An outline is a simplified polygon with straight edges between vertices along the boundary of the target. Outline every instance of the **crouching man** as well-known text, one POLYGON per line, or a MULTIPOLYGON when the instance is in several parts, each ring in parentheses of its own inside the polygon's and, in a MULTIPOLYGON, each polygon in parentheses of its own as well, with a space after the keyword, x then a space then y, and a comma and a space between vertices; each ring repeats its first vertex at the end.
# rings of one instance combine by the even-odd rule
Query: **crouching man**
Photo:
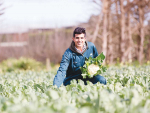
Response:
POLYGON ((72 41, 70 46, 65 52, 63 55, 60 65, 60 66, 54 79, 53 84, 53 85, 57 85, 57 87, 61 87, 59 86, 63 83, 65 86, 70 84, 71 80, 75 79, 76 80, 80 79, 84 81, 85 85, 87 84, 86 81, 89 81, 95 84, 98 82, 102 83, 102 84, 106 85, 106 80, 103 76, 99 75, 92 77, 94 78, 89 78, 83 79, 82 75, 81 77, 81 72, 80 67, 84 65, 85 61, 85 57, 87 58, 91 57, 94 58, 98 56, 98 54, 97 50, 95 46, 92 42, 87 42, 86 39, 86 33, 85 28, 77 27, 74 31, 72 41))

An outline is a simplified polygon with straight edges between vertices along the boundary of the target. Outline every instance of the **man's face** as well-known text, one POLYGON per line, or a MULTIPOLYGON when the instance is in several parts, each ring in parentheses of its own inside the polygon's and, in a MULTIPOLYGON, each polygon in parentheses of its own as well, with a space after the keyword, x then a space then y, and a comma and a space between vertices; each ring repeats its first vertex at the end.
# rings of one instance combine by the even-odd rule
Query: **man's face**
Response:
POLYGON ((72 38, 75 43, 75 47, 78 48, 82 48, 86 40, 86 38, 85 38, 83 33, 81 34, 75 34, 75 37, 72 38))

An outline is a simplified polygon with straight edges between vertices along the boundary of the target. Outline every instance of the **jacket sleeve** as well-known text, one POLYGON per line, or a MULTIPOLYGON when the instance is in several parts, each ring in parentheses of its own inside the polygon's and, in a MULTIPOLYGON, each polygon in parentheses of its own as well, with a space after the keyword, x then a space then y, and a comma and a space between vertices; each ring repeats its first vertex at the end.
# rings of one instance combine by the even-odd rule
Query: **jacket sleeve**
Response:
POLYGON ((55 86, 60 87, 64 80, 66 75, 66 72, 68 68, 70 61, 70 56, 66 50, 62 58, 59 69, 58 69, 57 73, 54 78, 53 85, 57 85, 55 86))
POLYGON ((96 48, 94 44, 93 51, 93 53, 95 59, 98 55, 98 53, 96 48))

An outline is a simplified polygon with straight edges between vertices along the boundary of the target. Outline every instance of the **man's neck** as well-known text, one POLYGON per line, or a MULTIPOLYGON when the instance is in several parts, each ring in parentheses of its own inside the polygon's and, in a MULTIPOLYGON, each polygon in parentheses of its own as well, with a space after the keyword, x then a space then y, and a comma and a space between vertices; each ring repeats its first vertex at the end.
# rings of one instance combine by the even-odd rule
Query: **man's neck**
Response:
POLYGON ((82 52, 83 48, 84 47, 80 48, 79 48, 75 47, 82 52))

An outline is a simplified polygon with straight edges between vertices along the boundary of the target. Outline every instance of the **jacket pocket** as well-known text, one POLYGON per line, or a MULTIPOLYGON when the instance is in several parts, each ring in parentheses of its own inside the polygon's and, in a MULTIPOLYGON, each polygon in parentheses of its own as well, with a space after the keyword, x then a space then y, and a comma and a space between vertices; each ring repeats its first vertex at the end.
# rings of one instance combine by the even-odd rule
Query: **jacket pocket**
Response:
POLYGON ((89 57, 92 57, 93 59, 93 52, 92 54, 91 52, 89 57))
POLYGON ((74 55, 73 58, 73 68, 75 72, 81 65, 80 66, 81 62, 80 64, 80 58, 78 56, 74 55))
POLYGON ((80 67, 80 63, 76 61, 74 61, 73 64, 74 66, 72 67, 76 68, 80 67))

